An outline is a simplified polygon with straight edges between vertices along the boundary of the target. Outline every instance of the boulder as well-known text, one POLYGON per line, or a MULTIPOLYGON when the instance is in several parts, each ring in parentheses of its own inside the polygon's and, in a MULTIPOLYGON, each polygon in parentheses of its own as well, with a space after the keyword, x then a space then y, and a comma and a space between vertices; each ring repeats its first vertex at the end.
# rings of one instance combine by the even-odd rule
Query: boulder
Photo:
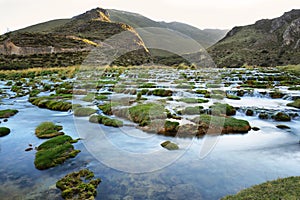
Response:
POLYGON ((176 144, 169 141, 164 141, 166 142, 161 143, 161 146, 166 149, 169 150, 178 150, 179 148, 180 147, 176 144))

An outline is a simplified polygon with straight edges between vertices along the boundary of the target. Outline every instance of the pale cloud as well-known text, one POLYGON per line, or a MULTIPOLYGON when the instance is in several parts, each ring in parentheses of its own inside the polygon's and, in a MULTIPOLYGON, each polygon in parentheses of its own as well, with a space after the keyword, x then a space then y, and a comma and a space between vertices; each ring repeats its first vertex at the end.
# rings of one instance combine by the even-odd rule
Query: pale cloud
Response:
POLYGON ((0 0, 0 33, 5 32, 7 28, 13 30, 53 19, 62 18, 69 18, 75 15, 79 14, 96 7, 111 8, 139 13, 155 20, 164 21, 177 21, 187 23, 202 28, 232 28, 233 26, 251 24, 260 19, 265 18, 272 18, 277 17, 292 9, 300 9, 300 0, 184 0, 117 0, 68 0, 0 0))

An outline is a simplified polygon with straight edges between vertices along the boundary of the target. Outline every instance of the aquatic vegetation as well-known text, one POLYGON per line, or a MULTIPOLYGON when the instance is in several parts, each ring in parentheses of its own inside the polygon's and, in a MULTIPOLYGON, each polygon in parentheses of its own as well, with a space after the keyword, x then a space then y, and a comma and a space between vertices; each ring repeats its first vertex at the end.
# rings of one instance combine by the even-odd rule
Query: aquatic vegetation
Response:
POLYGON ((153 83, 147 82, 149 83, 145 83, 138 86, 140 88, 156 88, 156 84, 154 83, 153 83))
POLYGON ((200 94, 207 95, 205 94, 210 94, 210 92, 206 90, 196 90, 195 93, 200 94))
POLYGON ((67 111, 71 109, 72 108, 72 104, 70 102, 66 102, 62 100, 59 99, 53 100, 58 97, 54 97, 48 96, 50 97, 35 97, 29 98, 29 102, 30 102, 34 105, 38 106, 40 108, 46 108, 51 110, 60 111, 67 111))
POLYGON ((229 99, 237 100, 241 100, 241 98, 240 97, 235 95, 228 94, 225 96, 229 99))
POLYGON ((13 116, 19 112, 18 110, 11 109, 8 109, 4 110, 0 110, 0 118, 8 118, 13 116))
POLYGON ((208 98, 216 99, 220 100, 224 99, 224 95, 218 94, 207 94, 203 97, 208 98))
POLYGON ((34 89, 29 92, 29 97, 36 97, 41 91, 37 89, 34 89))
POLYGON ((206 99, 196 98, 182 98, 178 100, 181 101, 185 103, 206 103, 210 101, 206 99))
POLYGON ((235 195, 233 195, 222 198, 222 200, 239 200, 243 199, 252 200, 278 199, 293 199, 297 200, 300 195, 300 177, 288 177, 288 178, 273 180, 275 181, 269 181, 265 183, 251 187, 252 188, 245 189, 239 192, 235 195))
POLYGON ((210 105, 210 110, 212 115, 224 115, 224 114, 228 116, 232 116, 236 114, 236 109, 232 106, 228 104, 216 103, 211 106, 210 105))
POLYGON ((64 133, 63 132, 59 132, 64 128, 62 126, 56 125, 52 122, 43 122, 35 129, 35 133, 38 138, 50 138, 55 137, 60 135, 64 135, 64 133))
POLYGON ((179 112, 182 114, 189 115, 193 115, 202 114, 206 111, 202 110, 203 108, 203 106, 196 106, 194 107, 189 107, 183 108, 185 109, 179 112))
POLYGON ((100 105, 97 107, 101 110, 102 110, 103 113, 107 115, 112 115, 113 113, 113 108, 121 104, 117 102, 108 102, 110 103, 106 103, 102 105, 100 105))
POLYGON ((91 117, 90 115, 89 121, 92 123, 97 123, 102 124, 106 126, 118 127, 122 127, 123 126, 123 122, 119 120, 115 119, 112 119, 108 117, 101 115, 92 115, 91 117))
POLYGON ((137 123, 141 126, 145 126, 150 124, 151 120, 158 119, 165 119, 166 117, 165 110, 163 106, 158 104, 153 103, 149 103, 147 104, 142 104, 129 108, 129 115, 133 122, 137 123))
POLYGON ((166 142, 161 143, 161 146, 166 149, 169 150, 178 150, 179 148, 180 147, 176 144, 169 141, 164 141, 166 142))
POLYGON ((79 140, 73 140, 72 137, 71 137, 67 135, 63 135, 55 137, 50 140, 47 141, 43 143, 37 147, 37 150, 42 150, 51 148, 56 145, 56 146, 58 145, 62 145, 66 143, 75 143, 79 140))
POLYGON ((231 117, 223 117, 207 115, 200 115, 200 116, 193 119, 191 120, 194 122, 198 124, 199 124, 199 129, 198 129, 203 135, 208 133, 210 134, 223 133, 221 134, 241 133, 247 133, 251 128, 249 122, 245 120, 242 120, 231 117))
POLYGON ((179 122, 170 121, 166 120, 164 126, 164 131, 167 133, 177 133, 179 126, 179 122))
POLYGON ((88 94, 82 98, 83 101, 92 102, 94 100, 95 94, 91 93, 88 94))
POLYGON ((61 196, 65 199, 72 200, 78 199, 79 200, 87 199, 92 200, 97 194, 97 188, 101 181, 101 179, 97 178, 98 179, 94 179, 94 173, 91 171, 87 169, 83 169, 78 172, 74 172, 67 175, 58 181, 56 183, 56 187, 60 189, 62 192, 61 196))
POLYGON ((74 116, 80 117, 89 116, 97 112, 96 111, 96 110, 91 108, 79 107, 80 108, 76 108, 74 111, 74 116))
POLYGON ((37 148, 38 150, 35 157, 34 163, 36 168, 40 170, 44 170, 55 166, 64 163, 66 159, 73 158, 81 151, 79 150, 74 150, 74 146, 71 143, 77 142, 70 137, 70 136, 63 135, 52 138, 43 143, 37 148))
POLYGON ((210 88, 220 88, 223 86, 220 84, 209 83, 205 85, 207 86, 205 87, 210 88))
POLYGON ((295 100, 294 102, 290 103, 287 104, 287 106, 298 108, 300 109, 300 99, 295 100))
POLYGON ((2 137, 8 135, 10 133, 10 129, 6 127, 0 127, 0 137, 2 137))
POLYGON ((180 84, 176 86, 176 88, 181 89, 194 89, 194 86, 189 84, 180 84))
POLYGON ((160 89, 156 89, 151 92, 151 93, 156 96, 165 97, 172 96, 173 95, 173 91, 171 90, 160 89))

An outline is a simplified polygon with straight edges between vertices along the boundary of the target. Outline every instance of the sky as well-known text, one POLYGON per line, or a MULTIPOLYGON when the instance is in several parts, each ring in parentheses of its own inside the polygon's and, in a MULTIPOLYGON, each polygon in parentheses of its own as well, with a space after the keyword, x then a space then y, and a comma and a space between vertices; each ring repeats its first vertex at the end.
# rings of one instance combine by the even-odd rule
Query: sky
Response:
POLYGON ((0 0, 0 34, 15 30, 35 24, 55 19, 70 18, 93 8, 97 7, 122 10, 131 12, 135 12, 157 21, 164 21, 168 22, 175 21, 186 23, 202 29, 209 28, 230 29, 235 26, 239 26, 251 24, 260 19, 273 18, 281 16, 285 12, 295 9, 300 9, 300 0, 183 0, 94 0, 0 0))

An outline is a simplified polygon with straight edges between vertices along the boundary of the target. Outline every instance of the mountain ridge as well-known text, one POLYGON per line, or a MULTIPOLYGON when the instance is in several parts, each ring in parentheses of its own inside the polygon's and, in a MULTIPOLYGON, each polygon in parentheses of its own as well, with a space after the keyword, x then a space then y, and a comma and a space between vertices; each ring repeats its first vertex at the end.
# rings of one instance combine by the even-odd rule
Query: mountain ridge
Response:
MULTIPOLYGON (((150 55, 142 40, 132 27, 126 24, 111 22, 107 10, 100 8, 96 8, 74 17, 68 20, 63 21, 59 20, 50 21, 52 27, 48 27, 45 23, 29 27, 30 32, 26 28, 21 30, 8 33, 0 36, 0 64, 1 68, 21 68, 49 66, 63 66, 78 65, 82 63, 91 50, 95 47, 104 47, 108 45, 102 42, 111 42, 110 46, 117 45, 115 49, 126 49, 126 51, 131 49, 137 53, 134 59, 128 59, 124 54, 119 62, 125 66, 142 63, 150 59, 150 55), (115 35, 123 32, 126 32, 127 41, 113 41, 108 39, 115 35)), ((101 64, 107 64, 104 59, 101 64)))
POLYGON ((254 24, 243 26, 235 27, 227 33, 225 37, 207 50, 212 56, 218 66, 223 67, 236 67, 244 65, 272 66, 292 64, 300 64, 300 9, 294 9, 292 11, 286 12, 281 16, 273 19, 264 19, 256 21, 254 24))

